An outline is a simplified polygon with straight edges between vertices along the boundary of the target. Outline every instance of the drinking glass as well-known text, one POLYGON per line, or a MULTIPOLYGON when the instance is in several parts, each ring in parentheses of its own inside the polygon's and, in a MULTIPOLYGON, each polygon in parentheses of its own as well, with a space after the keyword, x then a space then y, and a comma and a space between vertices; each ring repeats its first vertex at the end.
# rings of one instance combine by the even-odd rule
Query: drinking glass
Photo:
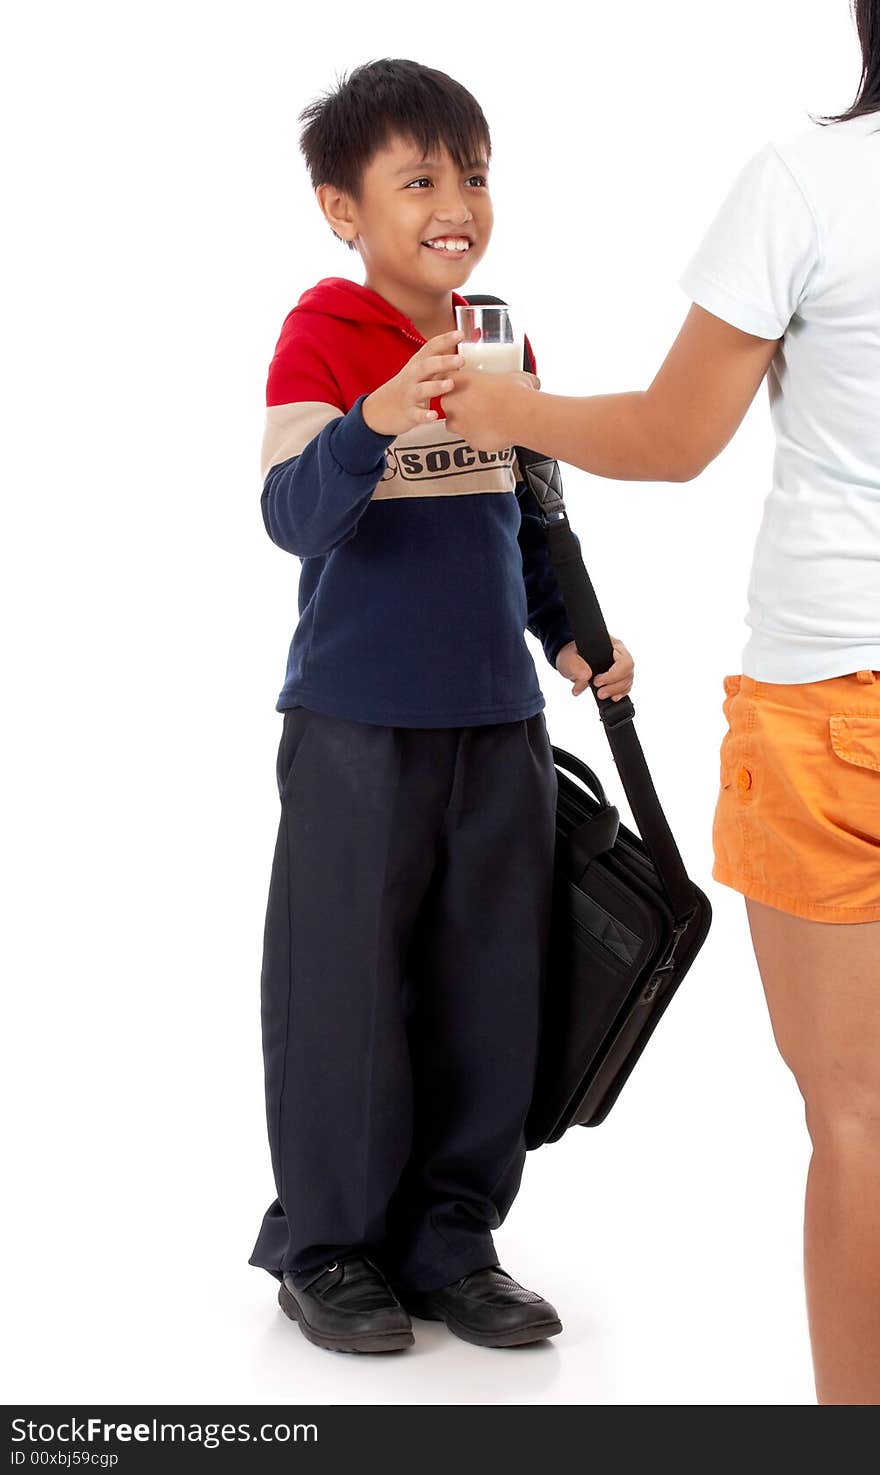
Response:
POLYGON ((480 305, 469 306, 455 305, 456 327, 466 335, 457 347, 466 368, 491 373, 505 373, 523 369, 523 339, 515 333, 509 305, 480 305))

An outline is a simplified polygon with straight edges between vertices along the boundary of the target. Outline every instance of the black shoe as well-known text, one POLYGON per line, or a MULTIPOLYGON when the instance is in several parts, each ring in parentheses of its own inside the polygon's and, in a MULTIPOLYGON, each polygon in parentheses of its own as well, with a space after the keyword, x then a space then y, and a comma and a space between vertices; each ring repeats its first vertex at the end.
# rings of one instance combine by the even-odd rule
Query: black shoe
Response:
POLYGON ((343 1352, 374 1352, 398 1350, 411 1346, 414 1340, 410 1318, 376 1267, 365 1257, 353 1256, 317 1270, 311 1278, 285 1274, 278 1294, 279 1303, 287 1316, 298 1322, 304 1336, 318 1347, 343 1352))
POLYGON ((444 1321, 451 1332, 467 1342, 486 1347, 508 1347, 526 1344, 554 1336, 562 1331, 562 1324, 554 1307, 538 1295, 520 1286, 497 1265, 478 1270, 441 1289, 421 1293, 407 1292, 402 1297, 408 1310, 422 1319, 444 1321))

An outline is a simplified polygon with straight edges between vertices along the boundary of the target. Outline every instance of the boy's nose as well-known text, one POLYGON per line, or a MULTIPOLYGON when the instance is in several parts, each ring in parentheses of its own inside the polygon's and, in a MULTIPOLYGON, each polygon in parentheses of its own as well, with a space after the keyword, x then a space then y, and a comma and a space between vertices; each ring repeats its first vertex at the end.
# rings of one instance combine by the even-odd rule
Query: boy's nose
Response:
POLYGON ((472 211, 465 205, 451 205, 434 210, 437 220, 447 224, 453 224, 463 226, 473 219, 472 211))
POLYGON ((438 220, 448 221, 463 225, 472 219, 473 215, 467 195, 454 185, 449 185, 445 191, 439 191, 435 201, 435 214, 438 220))

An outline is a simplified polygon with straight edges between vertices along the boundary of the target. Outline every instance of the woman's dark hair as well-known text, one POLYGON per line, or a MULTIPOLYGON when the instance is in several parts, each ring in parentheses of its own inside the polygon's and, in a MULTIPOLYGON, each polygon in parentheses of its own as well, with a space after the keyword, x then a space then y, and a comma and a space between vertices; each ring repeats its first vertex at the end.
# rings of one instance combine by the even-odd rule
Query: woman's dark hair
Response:
POLYGON ((329 183, 358 200, 364 171, 377 152, 395 135, 412 139, 425 155, 444 145, 461 169, 492 153, 489 128, 481 108, 465 87, 444 73, 409 60, 385 58, 362 65, 340 80, 336 88, 308 105, 298 119, 304 125, 300 142, 313 187, 329 183))
POLYGON ((819 119, 823 123, 833 123, 842 122, 880 110, 880 0, 850 0, 862 51, 862 71, 858 91, 854 102, 850 108, 840 115, 819 119))

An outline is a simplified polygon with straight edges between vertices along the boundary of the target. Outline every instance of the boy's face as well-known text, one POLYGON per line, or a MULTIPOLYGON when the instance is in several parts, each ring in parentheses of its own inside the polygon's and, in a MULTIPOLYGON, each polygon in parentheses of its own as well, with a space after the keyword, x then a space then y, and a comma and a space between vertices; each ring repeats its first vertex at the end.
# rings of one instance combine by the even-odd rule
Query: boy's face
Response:
POLYGON ((359 201, 323 185, 319 191, 320 204, 337 234, 354 241, 366 268, 367 284, 384 295, 391 289, 435 299, 462 285, 487 248, 494 220, 488 185, 488 164, 485 157, 473 159, 462 170, 445 148, 434 150, 428 159, 411 140, 396 137, 375 156, 364 170, 359 201))

